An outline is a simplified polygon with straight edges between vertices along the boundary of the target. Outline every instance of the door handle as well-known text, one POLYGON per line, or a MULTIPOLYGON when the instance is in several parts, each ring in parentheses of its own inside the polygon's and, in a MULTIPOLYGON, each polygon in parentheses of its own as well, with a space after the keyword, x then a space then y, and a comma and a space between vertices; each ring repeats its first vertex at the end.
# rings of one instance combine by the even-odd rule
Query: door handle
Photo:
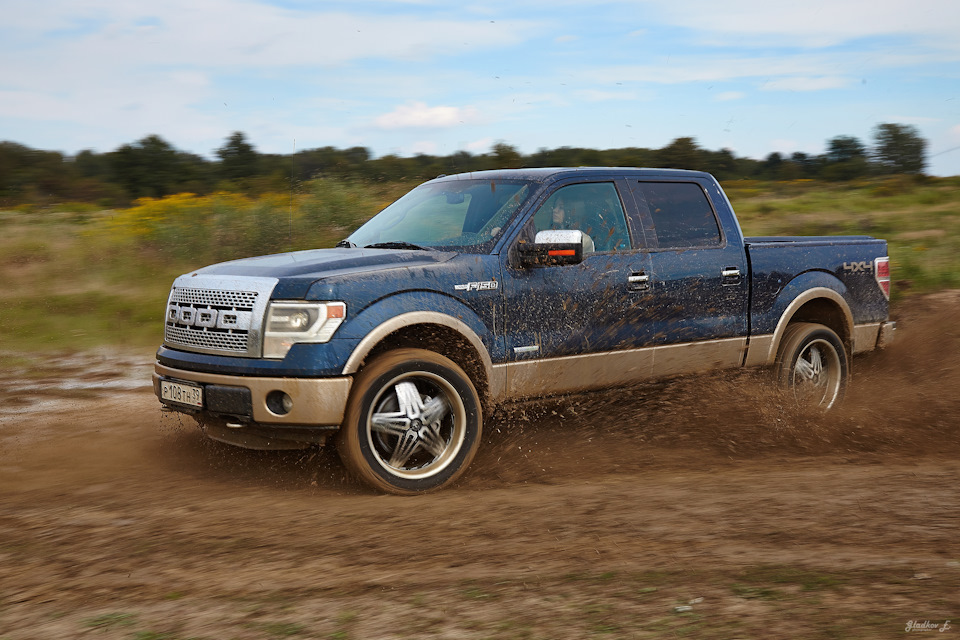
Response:
POLYGON ((722 278, 722 284, 726 286, 729 285, 738 285, 741 281, 741 270, 737 267, 728 267, 723 268, 721 272, 722 278))
POLYGON ((650 277, 642 271, 640 272, 633 272, 628 278, 628 286, 630 291, 637 291, 648 290, 650 286, 649 282, 650 277))

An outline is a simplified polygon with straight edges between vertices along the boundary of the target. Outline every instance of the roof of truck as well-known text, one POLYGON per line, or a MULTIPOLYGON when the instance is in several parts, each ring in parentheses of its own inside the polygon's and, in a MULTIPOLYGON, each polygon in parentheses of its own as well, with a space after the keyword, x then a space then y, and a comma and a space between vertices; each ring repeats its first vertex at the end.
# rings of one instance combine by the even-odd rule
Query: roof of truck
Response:
POLYGON ((713 178, 706 172, 677 169, 654 168, 610 167, 549 167, 547 168, 529 168, 489 170, 439 176, 436 180, 489 179, 518 179, 544 182, 562 178, 593 175, 632 177, 632 176, 690 178, 704 177, 713 178))

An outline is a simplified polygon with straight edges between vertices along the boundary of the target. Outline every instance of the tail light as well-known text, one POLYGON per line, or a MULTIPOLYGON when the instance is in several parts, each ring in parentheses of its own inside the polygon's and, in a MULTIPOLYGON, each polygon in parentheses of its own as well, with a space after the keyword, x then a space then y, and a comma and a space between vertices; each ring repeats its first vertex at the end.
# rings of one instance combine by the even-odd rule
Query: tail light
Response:
POLYGON ((885 297, 889 300, 891 288, 891 283, 889 261, 889 257, 877 257, 874 263, 874 271, 876 280, 885 297))

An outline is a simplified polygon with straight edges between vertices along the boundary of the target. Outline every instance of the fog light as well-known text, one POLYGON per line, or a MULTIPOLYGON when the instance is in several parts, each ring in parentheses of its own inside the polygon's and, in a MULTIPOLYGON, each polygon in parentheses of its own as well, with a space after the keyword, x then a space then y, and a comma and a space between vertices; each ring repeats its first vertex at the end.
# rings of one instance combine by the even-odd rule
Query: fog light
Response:
POLYGON ((293 400, 289 395, 281 391, 276 390, 270 392, 266 397, 266 405, 269 411, 274 414, 280 416, 287 415, 293 409, 293 400))

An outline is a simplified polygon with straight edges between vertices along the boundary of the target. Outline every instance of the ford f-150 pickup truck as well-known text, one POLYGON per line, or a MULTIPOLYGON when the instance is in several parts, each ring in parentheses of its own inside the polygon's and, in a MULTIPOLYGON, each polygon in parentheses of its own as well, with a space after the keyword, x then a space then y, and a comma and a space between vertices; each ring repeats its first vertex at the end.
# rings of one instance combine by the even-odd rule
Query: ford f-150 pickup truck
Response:
POLYGON ((376 215, 334 248, 255 257, 206 267, 176 278, 167 301, 164 342, 157 354, 153 387, 164 408, 195 416, 208 437, 243 447, 264 449, 303 448, 333 440, 347 469, 376 489, 401 494, 420 493, 450 484, 467 468, 479 446, 484 417, 507 401, 565 394, 723 368, 767 366, 797 401, 823 411, 842 399, 852 355, 881 346, 892 338, 894 324, 888 321, 890 278, 886 242, 866 236, 822 237, 744 237, 728 198, 712 175, 679 169, 562 168, 488 171, 440 177, 420 185, 376 215))

